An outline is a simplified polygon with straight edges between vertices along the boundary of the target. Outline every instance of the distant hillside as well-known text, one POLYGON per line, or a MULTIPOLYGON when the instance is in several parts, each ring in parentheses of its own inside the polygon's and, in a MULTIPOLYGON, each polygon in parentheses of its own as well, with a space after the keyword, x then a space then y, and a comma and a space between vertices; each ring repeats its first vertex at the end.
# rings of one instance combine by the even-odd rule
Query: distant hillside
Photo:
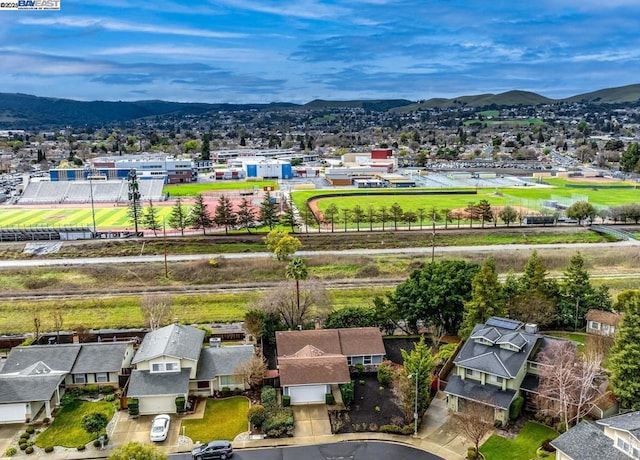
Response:
POLYGON ((564 101, 571 102, 611 103, 639 102, 640 98, 640 84, 634 84, 620 87, 605 89, 579 95, 564 99, 564 101))
POLYGON ((421 108, 436 108, 469 107, 483 107, 492 105, 503 106, 534 105, 552 103, 556 101, 532 92, 512 90, 504 93, 496 94, 484 94, 468 96, 463 96, 451 99, 439 98, 435 98, 427 100, 421 103, 413 104, 402 109, 402 111, 417 110, 421 108))
POLYGON ((386 111, 394 108, 406 106, 412 103, 412 101, 404 99, 380 100, 362 100, 340 101, 329 101, 317 99, 301 106, 302 109, 311 109, 313 110, 335 108, 361 108, 365 110, 376 111, 386 111))

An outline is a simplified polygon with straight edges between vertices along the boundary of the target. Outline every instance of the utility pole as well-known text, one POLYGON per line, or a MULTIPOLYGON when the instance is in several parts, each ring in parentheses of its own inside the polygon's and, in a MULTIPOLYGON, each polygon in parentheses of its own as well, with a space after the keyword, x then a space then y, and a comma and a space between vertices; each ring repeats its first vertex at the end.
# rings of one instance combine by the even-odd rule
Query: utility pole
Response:
POLYGON ((163 216, 163 234, 164 254, 164 260, 165 278, 168 278, 168 272, 167 251, 166 230, 165 218, 163 216))

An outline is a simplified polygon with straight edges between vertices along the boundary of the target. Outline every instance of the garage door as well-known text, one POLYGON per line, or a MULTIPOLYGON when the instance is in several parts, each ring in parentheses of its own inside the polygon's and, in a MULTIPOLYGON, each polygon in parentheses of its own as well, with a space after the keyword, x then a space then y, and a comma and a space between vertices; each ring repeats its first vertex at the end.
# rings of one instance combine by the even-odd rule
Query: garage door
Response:
POLYGON ((175 396, 139 397, 139 413, 143 415, 169 413, 176 413, 175 396))
POLYGON ((14 404, 0 404, 0 423, 7 423, 24 422, 26 418, 26 404, 22 403, 18 403, 14 404))
POLYGON ((326 385, 310 385, 308 386, 301 386, 289 387, 289 394, 291 398, 291 404, 318 403, 325 403, 326 385))

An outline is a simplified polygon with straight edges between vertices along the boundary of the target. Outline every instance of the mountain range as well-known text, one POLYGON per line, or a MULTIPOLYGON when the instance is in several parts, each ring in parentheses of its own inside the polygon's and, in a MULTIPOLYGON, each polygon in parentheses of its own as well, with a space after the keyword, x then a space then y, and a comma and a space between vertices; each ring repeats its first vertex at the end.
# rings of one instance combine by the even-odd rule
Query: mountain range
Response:
POLYGON ((17 93, 0 93, 0 129, 22 129, 71 126, 100 126, 110 123, 125 122, 143 118, 165 115, 173 115, 177 116, 245 110, 273 110, 282 109, 323 110, 341 108, 361 108, 368 111, 396 111, 405 112, 422 109, 464 107, 505 107, 578 102, 596 104, 612 104, 635 103, 640 102, 640 84, 609 88, 561 99, 551 99, 532 92, 515 90, 497 94, 486 94, 463 96, 450 99, 436 98, 415 102, 404 99, 336 101, 315 100, 303 105, 290 103, 251 104, 201 103, 184 103, 153 100, 126 102, 122 101, 83 101, 35 96, 17 93))

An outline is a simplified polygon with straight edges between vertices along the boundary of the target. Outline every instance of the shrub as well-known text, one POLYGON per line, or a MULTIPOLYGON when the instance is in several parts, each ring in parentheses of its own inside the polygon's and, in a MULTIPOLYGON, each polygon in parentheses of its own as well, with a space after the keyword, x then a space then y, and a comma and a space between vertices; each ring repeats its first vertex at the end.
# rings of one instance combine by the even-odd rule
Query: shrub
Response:
POLYGON ((371 423, 369 426, 369 431, 374 432, 378 431, 378 425, 374 423, 371 423))
POLYGON ((53 452, 54 450, 54 446, 49 446, 51 445, 44 447, 44 451, 47 453, 53 452))
POLYGON ((132 398, 134 399, 129 399, 128 404, 128 409, 129 413, 131 416, 135 416, 139 415, 139 403, 138 399, 132 398))
POLYGON ((283 395, 282 398, 282 403, 283 407, 289 407, 291 403, 291 397, 288 395, 283 395))
POLYGON ((268 416, 263 425, 263 432, 269 437, 278 437, 289 436, 293 434, 293 428, 294 420, 290 411, 280 411, 282 412, 277 412, 268 416))
POLYGON ((389 361, 385 360, 382 364, 379 365, 377 373, 377 379, 380 384, 385 386, 389 386, 393 381, 394 371, 389 361))
POLYGON ((381 411, 380 406, 375 406, 374 408, 375 412, 379 412, 381 411))
POLYGON ((29 433, 25 432, 23 432, 22 434, 21 432, 20 438, 21 440, 25 440, 25 441, 30 438, 31 435, 29 433))
POLYGON ((477 456, 476 452, 475 447, 468 447, 467 452, 467 457, 465 457, 469 460, 476 460, 478 456, 477 456))
POLYGON ((32 446, 28 446, 25 450, 24 452, 27 454, 32 454, 34 452, 34 448, 32 446))
POLYGON ((9 457, 13 456, 17 453, 17 449, 14 447, 10 447, 6 449, 4 453, 4 456, 9 457))
POLYGON ((42 422, 45 426, 49 425, 51 421, 48 417, 45 417, 42 422))
POLYGON ((452 356, 455 351, 457 344, 453 343, 455 344, 447 344, 440 346, 437 354, 436 355, 436 359, 443 360, 441 361, 445 362, 452 356))
POLYGON ((379 268, 375 265, 371 264, 367 264, 360 268, 356 274, 355 275, 356 278, 374 278, 378 276, 379 276, 380 272, 379 268))
POLYGON ((365 368, 364 364, 360 363, 356 364, 354 365, 356 366, 354 366, 357 373, 361 375, 362 374, 364 373, 365 368))
POLYGON ((111 402, 115 400, 115 398, 114 394, 107 394, 104 399, 108 402, 111 402))
POLYGON ((115 392, 115 388, 113 386, 107 385, 106 386, 102 386, 101 391, 102 393, 107 394, 111 394, 115 392))
POLYGON ((183 396, 179 396, 175 398, 176 411, 179 413, 183 413, 185 412, 186 402, 186 398, 183 396))
POLYGON ((231 390, 230 387, 226 386, 225 386, 221 388, 221 393, 223 397, 226 397, 230 395, 231 394, 231 390))
POLYGON ((99 385, 95 384, 89 384, 84 387, 84 392, 87 393, 97 393, 101 390, 100 389, 99 385))
MULTIPOLYGON (((252 425, 257 427, 261 427, 266 419, 267 415, 264 406, 260 405, 252 405, 248 412, 248 420, 252 425)), ((284 403, 284 396, 283 401, 284 403)))
POLYGON ((243 392, 244 391, 240 388, 236 388, 233 390, 233 394, 237 396, 242 394, 243 392))
POLYGON ((84 451, 86 447, 85 445, 79 445, 77 448, 78 451, 84 451))
POLYGON ((329 405, 331 405, 335 404, 335 399, 332 393, 326 393, 325 396, 325 403, 329 405))
POLYGON ((556 448, 553 446, 551 444, 552 439, 545 439, 541 445, 541 448, 548 452, 552 452, 550 453, 556 452, 556 448))
POLYGON ((524 402, 524 397, 522 396, 518 396, 518 397, 514 399, 513 403, 511 404, 510 411, 509 415, 511 420, 515 420, 516 419, 520 416, 521 412, 524 402))
POLYGON ((29 447, 26 442, 21 442, 19 445, 20 450, 24 451, 25 449, 26 451, 27 447, 29 447))
POLYGON ((31 426, 27 427, 25 431, 30 435, 34 433, 35 432, 35 428, 36 427, 31 426))
POLYGON ((359 379, 359 384, 361 385, 365 385, 366 383, 366 381, 362 379, 360 381, 359 379))
POLYGON ((339 387, 344 405, 349 408, 354 399, 354 382, 352 381, 345 384, 340 385, 339 387))
POLYGON ((71 392, 67 392, 62 396, 61 401, 61 406, 64 406, 69 404, 73 402, 76 398, 71 392))
POLYGON ((397 434, 402 434, 402 427, 399 426, 394 424, 387 424, 379 427, 379 430, 384 433, 397 434))
POLYGON ((276 391, 273 387, 269 386, 264 386, 261 392, 261 402, 267 411, 275 410, 277 401, 276 396, 276 391))

